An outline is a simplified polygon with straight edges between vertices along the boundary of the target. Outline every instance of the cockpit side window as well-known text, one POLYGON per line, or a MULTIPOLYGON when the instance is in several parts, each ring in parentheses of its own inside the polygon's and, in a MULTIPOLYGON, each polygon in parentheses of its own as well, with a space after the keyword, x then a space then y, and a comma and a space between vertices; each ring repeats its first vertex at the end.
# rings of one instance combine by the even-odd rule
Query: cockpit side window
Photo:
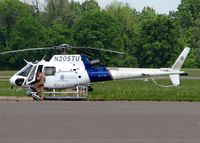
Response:
POLYGON ((54 67, 44 67, 44 72, 45 76, 51 76, 55 75, 56 71, 56 68, 54 67))
POLYGON ((43 66, 44 65, 39 65, 37 71, 37 73, 42 72, 43 66))
POLYGON ((34 65, 27 64, 29 65, 26 65, 20 72, 19 70, 19 74, 18 72, 17 75, 27 77, 29 74, 33 66, 34 65))

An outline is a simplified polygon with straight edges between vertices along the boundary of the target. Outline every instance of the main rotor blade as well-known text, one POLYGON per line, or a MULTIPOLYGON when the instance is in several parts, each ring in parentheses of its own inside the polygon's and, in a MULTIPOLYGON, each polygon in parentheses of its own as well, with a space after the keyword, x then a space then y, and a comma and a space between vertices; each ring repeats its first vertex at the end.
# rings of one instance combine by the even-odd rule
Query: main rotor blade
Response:
POLYGON ((81 47, 71 46, 71 48, 76 49, 87 49, 96 50, 109 52, 119 54, 126 54, 123 52, 111 50, 100 48, 86 47, 81 47))
POLYGON ((12 53, 23 52, 30 51, 43 50, 47 50, 51 49, 58 50, 62 50, 64 54, 66 51, 66 50, 73 49, 87 49, 99 51, 104 51, 112 53, 121 54, 125 54, 124 52, 116 51, 107 49, 99 48, 87 47, 83 47, 71 46, 67 44, 62 44, 58 46, 47 47, 39 48, 32 48, 24 49, 16 50, 1 52, 0 55, 8 54, 12 53))
POLYGON ((0 55, 14 53, 21 52, 30 51, 41 50, 50 49, 54 49, 54 47, 45 47, 41 48, 31 48, 27 49, 15 50, 3 52, 0 53, 0 55))

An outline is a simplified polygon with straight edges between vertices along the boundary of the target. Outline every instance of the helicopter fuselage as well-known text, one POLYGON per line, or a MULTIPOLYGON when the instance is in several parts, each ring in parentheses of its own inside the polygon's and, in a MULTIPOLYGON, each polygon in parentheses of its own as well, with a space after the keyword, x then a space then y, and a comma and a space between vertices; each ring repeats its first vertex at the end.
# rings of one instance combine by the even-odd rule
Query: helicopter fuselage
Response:
POLYGON ((47 89, 63 89, 70 88, 74 87, 78 85, 87 85, 92 82, 105 81, 123 79, 146 77, 162 76, 169 75, 173 85, 179 85, 180 83, 179 78, 179 74, 184 73, 180 69, 189 52, 190 48, 185 48, 180 55, 174 64, 171 68, 162 68, 158 69, 146 68, 123 68, 99 67, 93 66, 89 60, 86 55, 54 55, 49 62, 44 60, 37 62, 33 63, 31 62, 27 62, 27 65, 10 78, 10 84, 23 87, 29 87, 36 82, 36 76, 39 71, 45 73, 46 80, 44 86, 47 89))

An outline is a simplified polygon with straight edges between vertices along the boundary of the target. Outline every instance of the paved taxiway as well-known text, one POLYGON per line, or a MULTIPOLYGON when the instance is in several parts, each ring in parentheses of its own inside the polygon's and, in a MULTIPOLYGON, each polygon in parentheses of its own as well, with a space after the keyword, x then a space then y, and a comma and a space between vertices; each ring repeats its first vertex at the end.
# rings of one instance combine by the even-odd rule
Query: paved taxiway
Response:
POLYGON ((200 143, 200 103, 160 102, 84 102, 36 102, 32 101, 14 102, 4 101, 6 102, 0 102, 0 142, 3 143, 133 143, 200 143))

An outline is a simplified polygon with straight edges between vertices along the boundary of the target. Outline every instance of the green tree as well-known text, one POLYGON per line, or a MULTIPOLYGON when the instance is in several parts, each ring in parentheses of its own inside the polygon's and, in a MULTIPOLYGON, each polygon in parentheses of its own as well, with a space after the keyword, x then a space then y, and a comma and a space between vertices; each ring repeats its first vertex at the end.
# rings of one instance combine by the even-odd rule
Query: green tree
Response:
POLYGON ((195 24, 195 20, 199 18, 200 18, 200 0, 182 0, 180 5, 178 7, 178 11, 176 13, 176 17, 183 28, 189 28, 189 27, 194 25, 195 24))
POLYGON ((96 10, 99 11, 100 9, 100 7, 97 1, 95 0, 85 0, 87 1, 83 2, 81 6, 83 11, 85 12, 96 11, 96 10))
MULTIPOLYGON (((84 14, 80 19, 74 26, 73 31, 73 37, 75 41, 75 44, 79 46, 88 46, 113 50, 120 50, 124 49, 123 44, 123 42, 120 36, 121 34, 121 28, 116 18, 109 14, 104 11, 92 11, 94 12, 89 12, 84 14)), ((118 63, 119 59, 117 61, 117 57, 115 60, 111 53, 109 58, 108 54, 104 55, 106 54, 105 53, 100 55, 100 59, 103 60, 103 64, 108 63, 109 63, 113 65, 118 63)))
POLYGON ((179 33, 177 33, 176 27, 173 21, 169 16, 163 15, 156 15, 156 13, 152 10, 147 8, 146 10, 145 8, 141 16, 140 34, 138 38, 138 45, 137 56, 138 62, 140 67, 160 67, 171 66, 174 61, 177 57, 175 56, 180 50, 181 45, 178 39, 179 37, 179 33))
POLYGON ((136 10, 131 8, 128 4, 126 4, 118 2, 114 2, 106 8, 107 12, 117 18, 121 27, 121 32, 118 34, 122 34, 120 36, 123 41, 123 45, 124 49, 123 50, 127 53, 126 57, 122 59, 122 63, 120 65, 133 67, 137 65, 137 61, 135 57, 136 45, 136 41, 138 34, 138 12, 136 12, 136 10))
POLYGON ((61 24, 66 26, 67 28, 71 28, 75 22, 80 16, 82 12, 82 8, 79 2, 75 2, 73 1, 69 2, 68 0, 49 0, 47 5, 45 9, 46 11, 46 15, 43 16, 46 16, 46 20, 45 22, 51 26, 55 23, 56 23, 60 22, 61 24))
POLYGON ((4 0, 0 1, 0 27, 2 35, 1 34, 2 39, 0 39, 1 43, 2 46, 8 48, 9 46, 9 39, 11 39, 10 34, 12 30, 13 29, 14 29, 16 24, 17 18, 25 12, 25 11, 28 12, 28 11, 22 3, 18 1, 12 0, 4 0))
POLYGON ((182 0, 180 5, 178 6, 178 10, 175 14, 175 16, 174 16, 176 20, 177 26, 181 26, 181 34, 182 40, 185 44, 185 45, 190 47, 192 48, 189 58, 186 62, 186 65, 189 67, 200 67, 200 35, 199 27, 200 29, 200 0, 182 0))
MULTIPOLYGON (((44 27, 38 20, 35 16, 34 13, 34 8, 29 5, 21 2, 17 0, 2 0, 4 1, 0 1, 0 18, 1 20, 0 31, 2 39, 0 39, 1 47, 1 51, 14 50, 27 48, 44 46, 45 44, 45 38, 44 27)), ((23 60, 21 59, 25 58, 26 53, 22 54, 23 53, 18 53, 13 56, 13 54, 2 56, 0 58, 4 61, 8 62, 7 64, 1 65, 0 69, 1 68, 5 68, 3 69, 10 68, 14 69, 16 68, 23 64, 23 60)), ((33 54, 29 54, 28 58, 35 57, 32 60, 42 54, 34 53, 33 54)))
POLYGON ((71 31, 72 30, 68 29, 68 27, 64 25, 59 22, 55 22, 52 26, 46 29, 46 43, 48 43, 48 45, 59 45, 65 43, 73 43, 73 40, 71 35, 71 31))

